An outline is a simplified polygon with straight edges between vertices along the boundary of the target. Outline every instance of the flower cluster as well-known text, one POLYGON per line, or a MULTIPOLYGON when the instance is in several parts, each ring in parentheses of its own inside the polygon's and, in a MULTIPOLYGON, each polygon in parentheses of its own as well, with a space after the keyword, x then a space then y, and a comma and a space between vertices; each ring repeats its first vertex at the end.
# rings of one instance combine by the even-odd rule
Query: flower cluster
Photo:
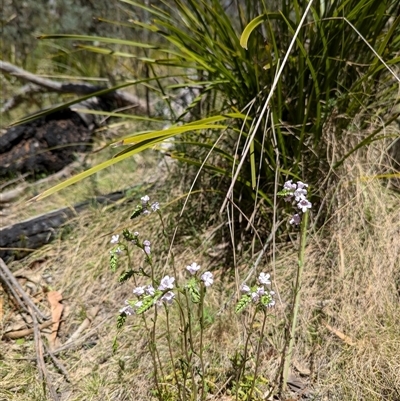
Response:
POLYGON ((240 312, 251 303, 256 304, 261 307, 271 307, 275 305, 275 301, 273 297, 276 292, 267 290, 265 287, 271 285, 270 274, 262 272, 259 276, 256 283, 252 288, 244 284, 241 287, 241 291, 243 294, 237 304, 236 308, 236 312, 240 312))
POLYGON ((119 312, 126 315, 141 314, 148 310, 154 305, 158 306, 165 305, 171 305, 175 297, 175 293, 171 291, 174 287, 175 278, 167 275, 160 281, 160 283, 156 289, 151 285, 137 287, 133 290, 133 294, 139 298, 135 301, 125 301, 126 306, 122 307, 119 312))
MULTIPOLYGON (((207 271, 201 275, 200 278, 206 287, 210 287, 213 283, 214 279, 213 280, 213 275, 211 272, 207 271)), ((200 265, 196 264, 198 263, 193 262, 192 264, 187 266, 186 269, 192 276, 195 275, 200 268, 200 265)))
POLYGON ((264 287, 271 284, 270 274, 266 273, 260 273, 256 283, 251 289, 248 285, 244 284, 240 287, 240 290, 243 294, 239 300, 236 306, 236 312, 240 312, 252 303, 256 304, 260 307, 266 308, 270 308, 275 305, 275 301, 272 296, 276 295, 274 291, 270 291, 264 287))
POLYGON ((144 195, 146 196, 141 197, 141 204, 136 206, 136 207, 130 218, 132 219, 137 217, 140 215, 147 215, 153 212, 157 212, 160 208, 160 206, 158 202, 156 202, 150 203, 150 199, 148 195, 144 195))
POLYGON ((204 272, 199 278, 196 273, 200 270, 200 265, 194 262, 192 264, 187 266, 186 269, 192 277, 188 281, 185 287, 185 289, 188 293, 193 303, 199 303, 201 298, 201 291, 205 291, 205 287, 210 287, 214 281, 213 274, 208 271, 204 272))
MULTIPOLYGON (((278 194, 284 196, 285 201, 289 202, 293 202, 293 201, 297 204, 297 208, 301 210, 302 213, 306 213, 308 209, 311 209, 312 205, 306 198, 307 194, 307 189, 308 185, 300 181, 294 183, 290 180, 285 182, 283 191, 278 194)), ((289 222, 292 225, 296 225, 300 224, 301 220, 301 216, 300 212, 293 215, 289 222)))

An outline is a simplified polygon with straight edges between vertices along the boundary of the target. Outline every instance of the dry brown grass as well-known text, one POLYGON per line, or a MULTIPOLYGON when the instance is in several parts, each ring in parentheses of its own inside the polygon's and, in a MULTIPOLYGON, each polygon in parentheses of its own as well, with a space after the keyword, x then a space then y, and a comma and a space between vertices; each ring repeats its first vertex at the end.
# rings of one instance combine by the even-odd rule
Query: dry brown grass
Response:
MULTIPOLYGON (((314 400, 400 400, 400 256, 400 218, 399 195, 391 192, 376 181, 361 182, 358 178, 369 173, 354 160, 347 166, 359 166, 348 170, 337 193, 335 212, 330 222, 318 231, 311 232, 308 243, 305 276, 301 303, 298 334, 294 356, 293 372, 310 384, 308 389, 314 400)), ((11 264, 12 269, 34 269, 44 277, 37 287, 39 293, 43 285, 63 293, 65 311, 59 335, 62 344, 73 333, 93 306, 100 306, 100 310, 89 329, 83 335, 81 344, 58 355, 70 374, 70 384, 48 362, 47 366, 62 400, 151 400, 152 378, 151 360, 147 351, 148 337, 137 318, 130 318, 118 337, 119 349, 113 354, 112 343, 117 333, 115 318, 120 307, 131 294, 133 283, 117 284, 117 276, 108 269, 109 235, 126 227, 138 231, 155 244, 162 242, 159 224, 153 216, 133 222, 128 219, 133 206, 122 202, 117 209, 105 208, 90 209, 70 222, 69 234, 31 255, 25 260, 11 264)), ((223 254, 217 255, 208 234, 199 232, 195 237, 183 236, 175 244, 176 267, 181 270, 189 263, 196 261, 207 269, 217 266, 215 285, 208 293, 208 322, 205 343, 210 386, 214 395, 209 399, 220 400, 234 399, 229 393, 227 383, 232 366, 231 358, 244 344, 243 324, 249 320, 246 314, 235 316, 233 303, 225 303, 236 292, 232 277, 225 273, 233 266, 225 266, 223 254)), ((34 362, 35 351, 32 339, 28 337, 23 343, 3 341, 0 364, 0 400, 18 401, 45 400, 34 362)), ((283 343, 284 312, 290 300, 290 289, 296 263, 296 254, 293 248, 285 246, 278 254, 274 278, 282 300, 268 321, 267 338, 263 343, 260 375, 267 381, 273 379, 280 362, 280 353, 283 343)), ((185 192, 180 188, 166 188, 165 179, 159 178, 159 184, 150 195, 167 203, 185 192)), ((150 173, 159 174, 144 163, 144 168, 134 171, 130 183, 138 182, 150 173)), ((239 270, 244 277, 251 264, 247 253, 239 262, 239 270)), ((160 355, 167 356, 164 338, 160 337, 160 355)), ((177 218, 168 207, 165 212, 172 225, 177 218)), ((259 267, 266 272, 274 269, 271 263, 259 267)), ((267 384, 259 384, 260 391, 264 392, 269 388, 267 384)), ((138 200, 143 194, 139 190, 132 195, 138 200)), ((255 338, 250 348, 254 354, 256 343, 255 338)), ((138 253, 137 264, 142 263, 142 256, 138 253)), ((172 387, 173 379, 167 377, 168 385, 172 387)), ((10 304, 9 311, 16 313, 10 304)), ((161 251, 159 258, 166 257, 161 251)))

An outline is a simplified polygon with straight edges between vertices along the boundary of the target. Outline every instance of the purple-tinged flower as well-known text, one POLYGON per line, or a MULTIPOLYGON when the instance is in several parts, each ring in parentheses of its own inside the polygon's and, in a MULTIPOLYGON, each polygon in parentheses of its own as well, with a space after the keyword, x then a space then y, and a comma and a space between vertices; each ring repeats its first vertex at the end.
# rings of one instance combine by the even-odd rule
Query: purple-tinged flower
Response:
POLYGON ((148 195, 146 195, 142 197, 141 198, 142 205, 143 207, 147 206, 148 203, 150 199, 148 195))
POLYGON ((301 216, 298 214, 294 214, 292 218, 289 220, 289 224, 294 225, 292 224, 296 225, 299 225, 301 221, 301 216))
POLYGON ((187 270, 188 270, 191 275, 193 275, 200 269, 200 265, 196 264, 198 263, 193 262, 192 264, 187 266, 186 269, 187 270))
POLYGON ((120 255, 123 251, 119 246, 115 251, 114 250, 115 254, 120 255))
POLYGON ((132 234, 136 237, 140 236, 139 235, 139 232, 136 231, 132 234))
POLYGON ((308 190, 302 189, 297 189, 294 193, 296 203, 302 200, 306 199, 307 191, 308 190))
POLYGON ((152 285, 148 285, 145 289, 146 294, 151 295, 149 296, 154 296, 155 292, 155 290, 153 286, 152 285))
POLYGON ((212 285, 214 280, 213 279, 213 274, 211 272, 207 271, 201 275, 201 279, 204 283, 205 286, 208 287, 212 285))
POLYGON ((175 298, 175 294, 171 291, 169 291, 163 295, 160 299, 160 301, 161 301, 168 305, 172 304, 173 299, 175 298))
POLYGON ((265 294, 265 290, 263 286, 259 287, 257 287, 256 293, 260 296, 264 295, 265 294))
POLYGON ((284 189, 289 190, 287 191, 293 192, 297 189, 297 185, 292 182, 292 180, 288 180, 288 181, 284 183, 284 189))
POLYGON ((258 278, 259 283, 262 284, 267 285, 271 284, 270 278, 270 274, 268 273, 261 272, 258 278))
POLYGON ((273 299, 273 295, 275 295, 275 292, 274 291, 270 291, 269 293, 270 297, 270 303, 269 301, 268 305, 265 306, 269 307, 273 307, 275 304, 275 300, 273 299))
POLYGON ((142 215, 149 215, 151 212, 147 209, 145 209, 142 211, 142 215))
POLYGON ((155 212, 160 209, 160 207, 159 202, 155 202, 151 205, 151 209, 154 211, 152 212, 155 212))
POLYGON ((140 286, 133 289, 133 294, 134 294, 139 297, 140 296, 144 294, 145 292, 145 286, 140 286))
POLYGON ((127 300, 125 302, 126 306, 125 306, 118 311, 121 313, 123 313, 130 316, 134 314, 135 312, 133 308, 131 306, 127 300))
POLYGON ((308 186, 309 185, 300 181, 298 181, 297 184, 297 188, 300 189, 307 188, 308 186))
POLYGON ((298 208, 302 210, 303 213, 307 212, 306 211, 312 207, 312 204, 306 199, 304 199, 300 201, 297 206, 298 206, 298 208))
POLYGON ((242 284, 241 288, 240 286, 240 291, 244 293, 249 293, 251 289, 250 288, 250 287, 244 284, 242 284))
POLYGON ((256 292, 252 292, 250 295, 253 302, 256 303, 258 302, 260 297, 258 293, 256 292))
POLYGON ((174 288, 174 284, 175 278, 167 275, 161 280, 159 287, 157 288, 162 291, 169 289, 173 289, 174 288))
POLYGON ((148 255, 150 255, 151 252, 150 243, 151 245, 150 241, 146 240, 144 241, 143 242, 144 252, 148 255))
POLYGON ((119 236, 117 233, 116 235, 112 235, 112 238, 110 242, 113 244, 117 244, 119 241, 119 236))

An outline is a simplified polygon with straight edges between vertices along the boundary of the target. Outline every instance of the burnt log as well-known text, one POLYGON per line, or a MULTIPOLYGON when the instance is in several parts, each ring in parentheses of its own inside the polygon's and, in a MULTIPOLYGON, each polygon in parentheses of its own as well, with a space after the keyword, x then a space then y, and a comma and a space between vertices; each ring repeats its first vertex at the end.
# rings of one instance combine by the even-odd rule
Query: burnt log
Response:
POLYGON ((11 127, 0 137, 0 177, 8 178, 20 174, 51 174, 59 171, 73 161, 75 154, 90 150, 93 133, 99 122, 95 115, 88 113, 80 113, 73 108, 78 108, 108 112, 122 107, 134 109, 136 113, 143 114, 148 113, 146 105, 137 97, 121 90, 107 91, 106 87, 84 83, 63 83, 40 77, 9 63, 0 60, 0 71, 29 82, 25 89, 7 102, 2 109, 2 113, 7 111, 23 102, 27 93, 41 93, 45 91, 60 93, 72 93, 92 97, 76 104, 72 107, 59 110, 30 121, 22 125, 11 127), (98 97, 94 97, 96 93, 103 90, 107 92, 98 97))
POLYGON ((86 124, 82 119, 79 114, 69 109, 65 109, 35 120, 25 125, 11 127, 0 138, 0 177, 9 177, 20 173, 39 174, 43 173, 50 174, 62 169, 73 161, 76 153, 84 152, 90 149, 93 132, 93 127, 86 124))
POLYGON ((19 259, 25 256, 30 252, 50 242, 56 237, 58 230, 67 222, 90 206, 111 204, 126 196, 128 190, 114 192, 107 195, 98 196, 90 200, 79 203, 72 208, 70 207, 61 208, 45 214, 34 217, 12 225, 0 228, 0 258, 5 260, 14 259, 19 259))

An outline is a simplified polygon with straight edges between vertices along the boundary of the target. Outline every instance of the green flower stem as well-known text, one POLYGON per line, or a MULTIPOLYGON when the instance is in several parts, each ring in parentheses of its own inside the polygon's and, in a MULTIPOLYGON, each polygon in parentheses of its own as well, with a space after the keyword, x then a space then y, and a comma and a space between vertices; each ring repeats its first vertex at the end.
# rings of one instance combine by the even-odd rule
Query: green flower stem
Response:
POLYGON ((261 351, 261 347, 264 336, 264 333, 267 316, 266 310, 264 308, 263 313, 264 314, 263 321, 261 331, 259 338, 257 350, 257 353, 255 365, 254 375, 250 392, 247 397, 247 400, 252 400, 252 396, 257 378, 259 364, 261 351))
POLYGON ((171 337, 171 333, 169 315, 169 311, 167 306, 165 306, 166 317, 167 331, 167 340, 171 363, 173 369, 175 381, 178 388, 178 392, 179 400, 182 400, 182 395, 183 393, 180 385, 175 366, 175 362, 172 350, 171 337))
MULTIPOLYGON (((189 369, 190 368, 192 387, 192 395, 191 399, 197 399, 197 387, 195 377, 195 370, 194 366, 192 362, 193 355, 195 354, 194 345, 194 338, 192 330, 192 317, 191 306, 188 297, 187 292, 185 289, 184 294, 186 302, 187 318, 187 325, 183 326, 184 340, 184 351, 186 358, 189 369)), ((183 310, 181 307, 180 310, 182 315, 182 320, 186 321, 183 310)), ((186 389, 186 373, 185 375, 184 392, 186 389)))
POLYGON ((236 375, 236 395, 235 400, 238 401, 240 382, 241 376, 244 375, 245 371, 246 364, 247 358, 249 341, 253 331, 253 327, 257 313, 257 309, 255 309, 249 327, 244 349, 243 361, 241 366, 236 375))
POLYGON ((284 355, 283 374, 282 379, 282 390, 286 389, 289 371, 295 338, 295 329, 296 331, 298 313, 300 301, 300 294, 302 281, 302 277, 304 266, 304 259, 307 234, 307 229, 309 212, 305 212, 302 218, 299 256, 297 272, 294 288, 294 297, 293 306, 290 318, 291 328, 289 334, 289 343, 286 355, 284 355))
POLYGON ((207 393, 206 395, 205 388, 205 366, 203 356, 203 349, 204 315, 204 298, 206 290, 204 285, 202 285, 201 288, 200 300, 199 305, 199 310, 200 314, 199 318, 200 322, 200 337, 199 354, 201 369, 201 383, 202 381, 201 395, 200 399, 201 401, 205 400, 207 393))
MULTIPOLYGON (((161 368, 160 359, 156 345, 155 330, 155 325, 153 321, 153 326, 151 330, 148 326, 147 323, 145 316, 142 315, 145 327, 148 331, 150 335, 149 349, 152 360, 154 371, 154 378, 155 384, 157 391, 157 397, 158 397, 160 401, 162 401, 162 391, 160 385, 158 374, 158 369, 157 367, 159 363, 160 367, 160 370, 161 368)), ((163 374, 161 370, 161 375, 163 376, 163 374)), ((165 382, 165 380, 162 381, 165 382)))

